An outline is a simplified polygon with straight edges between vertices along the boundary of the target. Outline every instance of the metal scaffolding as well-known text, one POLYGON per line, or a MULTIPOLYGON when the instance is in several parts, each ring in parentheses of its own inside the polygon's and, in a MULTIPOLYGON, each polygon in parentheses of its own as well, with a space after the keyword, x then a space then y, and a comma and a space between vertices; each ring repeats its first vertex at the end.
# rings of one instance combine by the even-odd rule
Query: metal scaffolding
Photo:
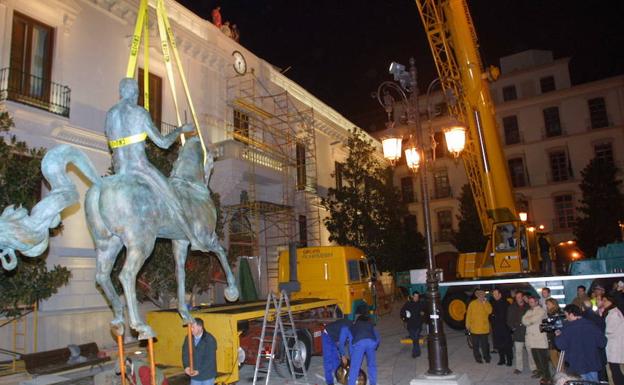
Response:
POLYGON ((320 199, 317 193, 317 179, 315 121, 313 109, 296 102, 286 91, 265 85, 252 73, 227 79, 228 136, 245 145, 240 157, 247 162, 246 185, 239 204, 224 207, 227 216, 231 253, 239 255, 264 255, 267 259, 267 271, 269 286, 275 287, 277 280, 277 257, 280 251, 286 249, 289 242, 298 242, 300 246, 320 246, 320 199), (265 191, 259 191, 258 184, 266 185, 265 191), (272 176, 267 183, 267 172, 272 176))

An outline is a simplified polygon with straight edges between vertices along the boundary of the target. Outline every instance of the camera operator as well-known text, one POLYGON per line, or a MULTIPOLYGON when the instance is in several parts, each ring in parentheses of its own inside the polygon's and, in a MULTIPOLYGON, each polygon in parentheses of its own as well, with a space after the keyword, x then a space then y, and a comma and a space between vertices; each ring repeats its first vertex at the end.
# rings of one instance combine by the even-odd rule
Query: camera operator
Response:
POLYGON ((560 329, 560 326, 562 326, 562 320, 565 319, 565 316, 561 310, 559 305, 555 298, 550 298, 546 300, 546 307, 548 320, 552 322, 552 329, 547 331, 546 333, 548 341, 550 359, 553 367, 556 368, 558 364, 560 352, 556 347, 554 342, 555 336, 555 331, 560 329))
POLYGON ((569 365, 570 370, 580 375, 582 379, 591 381, 598 382, 598 372, 602 369, 603 365, 600 350, 606 348, 607 340, 603 332, 592 322, 582 317, 581 311, 578 306, 571 304, 564 307, 564 312, 567 321, 561 330, 555 331, 555 344, 560 350, 565 351, 565 360, 569 365))

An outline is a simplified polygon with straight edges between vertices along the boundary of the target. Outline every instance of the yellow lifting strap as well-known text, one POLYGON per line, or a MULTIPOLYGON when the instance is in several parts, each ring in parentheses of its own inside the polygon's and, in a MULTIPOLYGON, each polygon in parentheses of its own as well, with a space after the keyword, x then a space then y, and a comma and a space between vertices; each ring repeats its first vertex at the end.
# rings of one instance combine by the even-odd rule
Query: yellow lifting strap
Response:
MULTIPOLYGON (((205 145, 186 79, 171 27, 168 18, 163 0, 156 0, 156 6, 157 22, 162 52, 176 114, 177 123, 178 127, 182 124, 177 96, 173 65, 171 58, 171 52, 173 54, 181 79, 187 102, 189 106, 196 131, 199 137, 203 153, 205 164, 207 155, 205 145)), ((148 38, 149 34, 148 23, 148 0, 141 0, 138 13, 132 41, 126 76, 131 77, 135 76, 137 65, 139 48, 141 41, 142 34, 144 34, 144 46, 145 50, 144 57, 144 107, 149 110, 149 73, 148 69, 149 57, 149 42, 148 38)), ((183 133, 180 138, 183 145, 186 140, 183 133)))
POLYGON ((129 136, 114 140, 110 140, 108 143, 111 149, 113 149, 140 142, 145 141, 147 137, 147 133, 146 132, 142 132, 142 133, 129 136))

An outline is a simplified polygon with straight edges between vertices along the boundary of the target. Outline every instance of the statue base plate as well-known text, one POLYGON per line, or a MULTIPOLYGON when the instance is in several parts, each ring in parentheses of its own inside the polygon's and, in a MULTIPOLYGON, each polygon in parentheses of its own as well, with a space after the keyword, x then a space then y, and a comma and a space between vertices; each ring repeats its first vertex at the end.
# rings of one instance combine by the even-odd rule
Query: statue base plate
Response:
POLYGON ((410 385, 473 385, 469 378, 467 374, 454 374, 443 376, 439 376, 424 374, 410 381, 410 385))

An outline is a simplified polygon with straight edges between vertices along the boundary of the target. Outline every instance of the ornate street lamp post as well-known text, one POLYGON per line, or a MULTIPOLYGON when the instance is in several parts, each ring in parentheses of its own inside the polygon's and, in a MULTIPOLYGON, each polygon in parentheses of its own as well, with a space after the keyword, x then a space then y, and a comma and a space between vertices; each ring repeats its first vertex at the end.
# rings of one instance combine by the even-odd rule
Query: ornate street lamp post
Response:
MULTIPOLYGON (((409 72, 405 71, 405 67, 397 63, 392 63, 389 72, 394 75, 395 82, 386 81, 381 84, 377 91, 377 99, 387 112, 389 120, 388 127, 381 135, 384 153, 384 157, 394 164, 400 159, 401 155, 403 140, 407 139, 404 153, 407 165, 411 171, 415 173, 420 172, 420 182, 425 229, 425 234, 427 253, 427 289, 426 294, 429 316, 428 353, 429 369, 427 375, 442 376, 451 374, 448 364, 448 355, 446 338, 444 333, 441 312, 439 285, 439 271, 435 268, 429 204, 429 192, 426 174, 428 165, 425 154, 424 131, 420 124, 420 116, 418 106, 418 94, 416 69, 413 57, 410 61, 409 72), (409 130, 407 138, 405 131, 394 127, 394 123, 391 118, 395 101, 391 95, 392 91, 400 96, 405 106, 409 130)), ((465 128, 460 125, 454 125, 444 131, 448 150, 457 158, 465 146, 465 128)))

